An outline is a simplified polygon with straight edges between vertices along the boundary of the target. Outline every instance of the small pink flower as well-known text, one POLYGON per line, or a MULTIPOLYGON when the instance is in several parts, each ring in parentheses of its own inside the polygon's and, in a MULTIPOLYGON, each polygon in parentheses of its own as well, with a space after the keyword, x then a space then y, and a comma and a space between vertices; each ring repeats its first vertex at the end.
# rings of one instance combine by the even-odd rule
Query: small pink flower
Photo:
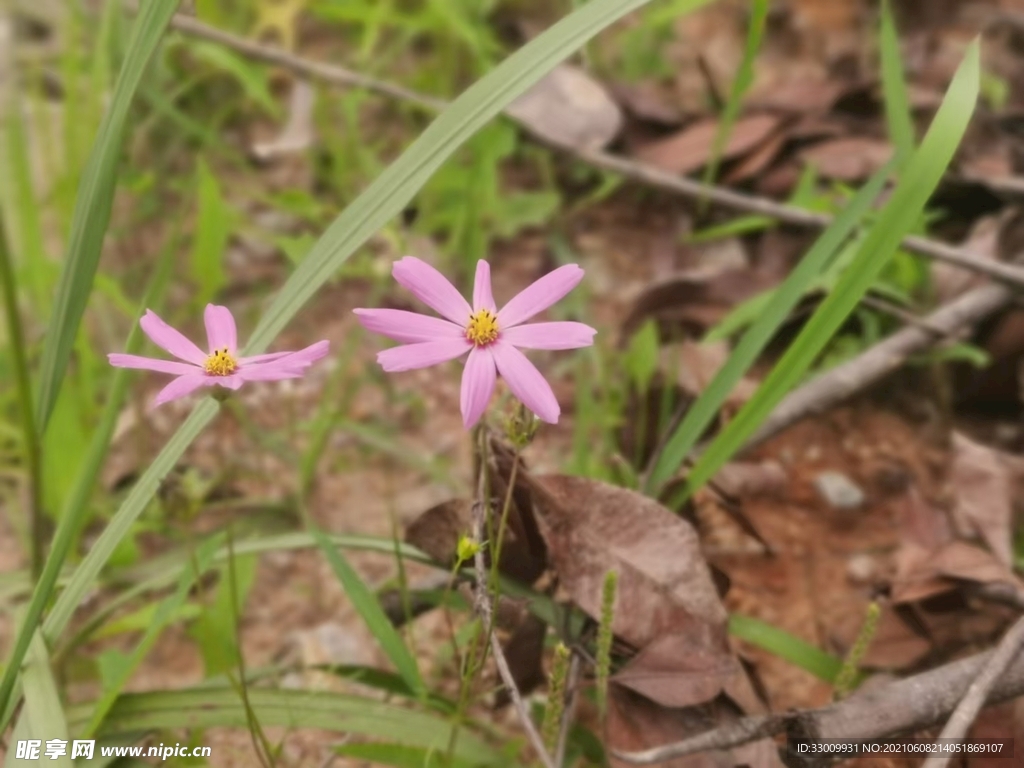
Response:
POLYGON ((166 323, 150 310, 140 319, 140 326, 154 343, 184 362, 171 361, 118 353, 108 354, 108 361, 115 367, 142 369, 172 374, 177 377, 159 392, 153 403, 154 407, 171 400, 182 397, 203 386, 221 386, 235 391, 248 381, 269 381, 301 377, 307 367, 327 354, 330 342, 322 340, 298 352, 279 352, 238 358, 236 325, 231 313, 226 307, 208 304, 204 314, 209 350, 206 354, 186 337, 166 323))
POLYGON ((354 309, 363 327, 404 344, 378 353, 378 360, 385 371, 394 372, 422 368, 457 358, 468 352, 461 387, 461 410, 466 428, 472 427, 486 410, 499 372, 515 396, 541 419, 556 424, 561 410, 549 383, 518 349, 572 349, 592 345, 595 330, 579 322, 548 322, 522 325, 527 320, 556 303, 581 281, 584 271, 575 264, 562 266, 528 286, 498 311, 492 294, 489 263, 480 259, 477 266, 472 307, 440 272, 418 258, 406 257, 393 264, 393 278, 422 301, 446 319, 393 309, 354 309))

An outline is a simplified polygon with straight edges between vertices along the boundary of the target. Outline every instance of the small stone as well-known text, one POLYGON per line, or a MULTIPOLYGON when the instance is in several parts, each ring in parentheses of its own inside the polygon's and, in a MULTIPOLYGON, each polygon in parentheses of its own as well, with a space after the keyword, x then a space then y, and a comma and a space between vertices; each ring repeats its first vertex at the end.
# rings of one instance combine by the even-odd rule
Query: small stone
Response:
POLYGON ((823 499, 833 508, 847 511, 857 509, 863 506, 866 500, 865 494, 859 486, 842 473, 833 471, 826 471, 817 475, 814 480, 814 486, 823 499))
POLYGON ((873 581, 878 571, 878 565, 875 558, 872 555, 864 553, 859 553, 850 557, 847 562, 847 575, 851 582, 858 584, 867 584, 873 581))

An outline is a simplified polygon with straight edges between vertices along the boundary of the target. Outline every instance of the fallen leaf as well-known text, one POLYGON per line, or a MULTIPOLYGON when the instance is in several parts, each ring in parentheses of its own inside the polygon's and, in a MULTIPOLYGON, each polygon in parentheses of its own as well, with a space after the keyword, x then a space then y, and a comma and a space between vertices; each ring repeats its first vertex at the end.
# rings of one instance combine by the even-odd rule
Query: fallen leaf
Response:
POLYGON ((723 177, 722 182, 727 185, 737 184, 761 175, 779 155, 788 141, 788 137, 780 132, 770 137, 749 155, 740 161, 723 177))
MULTIPOLYGON (((609 751, 628 752, 645 750, 679 741, 707 730, 712 727, 734 721, 737 717, 735 709, 722 700, 698 707, 666 708, 616 683, 609 685, 609 705, 605 733, 606 746, 609 751)), ((730 750, 718 750, 694 754, 659 763, 662 768, 722 768, 726 766, 747 766, 751 768, 783 768, 773 739, 762 739, 730 750)), ((610 755, 610 765, 614 768, 626 768, 631 765, 610 755)))
POLYGON ((531 133, 543 140, 579 149, 599 149, 608 145, 618 134, 622 125, 621 110, 602 85, 580 68, 563 64, 553 70, 528 91, 509 105, 504 113, 519 123, 531 133))
POLYGON ((282 156, 304 151, 310 147, 314 141, 313 110, 315 104, 316 92, 313 86, 306 80, 297 79, 293 83, 290 96, 287 122, 279 135, 270 141, 253 143, 252 154, 261 161, 267 161, 282 156))
POLYGON ((777 110, 802 115, 828 112, 841 95, 854 85, 835 78, 824 79, 815 81, 801 78, 781 83, 773 84, 771 88, 765 88, 757 92, 751 93, 746 102, 750 106, 773 110, 777 110))
POLYGON ((690 524, 650 498, 640 493, 589 479, 548 474, 534 479, 550 498, 538 503, 538 521, 548 547, 549 559, 563 587, 579 607, 593 617, 600 618, 602 587, 607 571, 618 572, 617 603, 612 627, 614 634, 640 650, 666 634, 692 632, 705 637, 709 626, 723 637, 727 617, 702 554, 698 537, 690 524))
MULTIPOLYGON (((543 666, 544 644, 548 626, 545 622, 528 612, 502 646, 514 681, 521 694, 528 695, 546 680, 543 666)), ((505 707, 511 700, 508 690, 502 685, 497 689, 495 707, 505 707)))
MULTIPOLYGON (((969 270, 941 261, 932 264, 931 272, 937 303, 945 304, 971 288, 983 282, 985 278, 973 270, 969 270)), ((1005 217, 997 215, 979 217, 972 226, 968 235, 961 244, 963 248, 986 259, 995 259, 998 249, 998 241, 1005 217)))
MULTIPOLYGON (((704 119, 667 138, 644 145, 634 153, 638 160, 655 165, 673 173, 688 174, 702 167, 710 161, 718 126, 718 119, 704 119)), ((780 117, 767 114, 758 114, 740 118, 735 123, 720 158, 726 161, 745 154, 761 144, 778 128, 782 121, 780 117)))
POLYGON ((981 537, 1004 566, 1012 565, 1013 472, 1021 461, 974 441, 960 433, 954 433, 952 442, 953 456, 951 471, 952 483, 956 493, 956 503, 954 509, 954 521, 962 535, 981 537))
POLYGON ((902 545, 896 556, 896 575, 893 581, 891 594, 893 602, 897 604, 921 601, 956 589, 961 581, 980 584, 1003 583, 1015 589, 1024 590, 1024 584, 990 552, 961 541, 953 541, 934 551, 912 544, 902 545))
POLYGON ((818 143, 801 151, 800 156, 806 164, 813 166, 822 177, 845 181, 857 181, 866 178, 882 167, 892 156, 894 148, 886 141, 865 137, 846 137, 818 143))
MULTIPOLYGON (((685 391, 693 395, 699 395, 705 390, 728 359, 731 351, 728 343, 724 341, 710 342, 697 342, 687 339, 678 345, 674 345, 666 350, 665 355, 670 358, 677 357, 679 361, 677 379, 679 386, 685 391)), ((736 410, 752 396, 757 387, 757 383, 744 376, 736 385, 725 402, 729 409, 736 410)))
POLYGON ((635 116, 643 120, 664 125, 679 125, 683 119, 682 111, 673 99, 670 91, 657 83, 648 80, 634 83, 623 82, 614 84, 611 88, 613 94, 626 109, 635 116))
POLYGON ((787 487, 788 476, 782 464, 773 460, 763 461, 735 461, 727 463, 718 470, 713 479, 714 484, 717 488, 733 497, 780 496, 784 493, 787 487))
POLYGON ((916 546, 926 551, 935 551, 952 541, 952 533, 947 515, 941 510, 924 499, 914 486, 910 486, 906 493, 892 502, 897 518, 897 523, 899 527, 901 544, 916 546))
POLYGON ((471 501, 464 499, 452 499, 431 507, 406 526, 405 541, 421 550, 437 562, 448 568, 455 564, 457 544, 461 536, 469 533, 471 529, 471 501))

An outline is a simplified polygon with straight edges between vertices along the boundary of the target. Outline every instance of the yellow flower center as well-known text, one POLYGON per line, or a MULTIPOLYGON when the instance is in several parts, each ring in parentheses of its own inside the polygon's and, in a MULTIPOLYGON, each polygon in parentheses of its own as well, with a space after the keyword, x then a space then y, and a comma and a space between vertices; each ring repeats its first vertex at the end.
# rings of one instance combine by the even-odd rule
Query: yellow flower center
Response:
POLYGON ((495 341, 498 336, 497 316, 485 308, 471 315, 466 331, 466 338, 478 346, 484 346, 495 341))
POLYGON ((206 374, 217 376, 226 376, 234 373, 237 368, 237 362, 226 347, 224 348, 215 350, 210 354, 205 363, 204 368, 206 374))

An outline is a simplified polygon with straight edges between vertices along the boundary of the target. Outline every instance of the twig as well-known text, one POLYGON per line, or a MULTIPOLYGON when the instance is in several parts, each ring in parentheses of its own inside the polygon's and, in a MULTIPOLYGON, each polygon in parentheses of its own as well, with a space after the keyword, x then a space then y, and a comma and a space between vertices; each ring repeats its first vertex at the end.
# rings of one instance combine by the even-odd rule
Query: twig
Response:
MULTIPOLYGON (((493 607, 490 600, 488 575, 483 556, 483 547, 478 547, 474 555, 474 565, 476 576, 475 603, 484 631, 488 633, 491 649, 500 677, 509 694, 529 741, 546 768, 557 768, 556 763, 546 750, 543 740, 532 719, 513 677, 499 639, 493 628, 493 607)), ((487 435, 481 430, 478 486, 476 499, 473 505, 473 536, 477 543, 483 542, 488 503, 486 487, 486 476, 489 469, 486 455, 487 435)))
POLYGON ((826 411, 901 367, 910 356, 931 346, 939 333, 944 337, 952 336, 962 329, 973 325, 1011 303, 1015 295, 1010 289, 1001 285, 988 284, 970 290, 923 318, 920 323, 905 327, 852 359, 833 368, 793 391, 780 402, 744 447, 746 451, 767 440, 806 416, 826 411))
MULTIPOLYGON (((949 739, 962 740, 984 705, 997 681, 1004 673, 1013 660, 1019 655, 1024 644, 1024 616, 1011 627, 987 661, 976 680, 972 683, 944 727, 939 736, 940 740, 949 739)), ((949 752, 931 754, 921 768, 945 768, 951 755, 949 752)))
MULTIPOLYGON (((700 182, 600 150, 589 150, 534 135, 539 141, 596 168, 614 172, 633 181, 696 200, 704 199, 725 208, 768 216, 788 224, 813 228, 825 228, 832 222, 833 217, 794 206, 700 182)), ((414 105, 432 113, 443 110, 449 102, 392 83, 367 76, 339 66, 315 61, 214 28, 192 17, 179 14, 172 18, 171 27, 189 35, 221 44, 258 61, 282 67, 300 76, 335 85, 364 88, 414 105)), ((988 259, 968 250, 918 236, 907 236, 902 242, 903 248, 914 253, 988 275, 996 280, 1024 287, 1024 268, 988 259)), ((510 115, 505 115, 529 130, 530 126, 521 123, 510 115)))
MULTIPOLYGON (((621 759, 632 764, 652 764, 711 749, 725 749, 784 732, 792 738, 831 740, 877 740, 898 734, 918 731, 941 722, 955 710, 971 686, 998 652, 990 651, 953 662, 935 669, 862 692, 824 708, 764 716, 749 717, 676 743, 640 752, 615 754, 621 759)), ((1024 656, 1017 655, 996 679, 983 700, 990 705, 1024 694, 1024 656)))

